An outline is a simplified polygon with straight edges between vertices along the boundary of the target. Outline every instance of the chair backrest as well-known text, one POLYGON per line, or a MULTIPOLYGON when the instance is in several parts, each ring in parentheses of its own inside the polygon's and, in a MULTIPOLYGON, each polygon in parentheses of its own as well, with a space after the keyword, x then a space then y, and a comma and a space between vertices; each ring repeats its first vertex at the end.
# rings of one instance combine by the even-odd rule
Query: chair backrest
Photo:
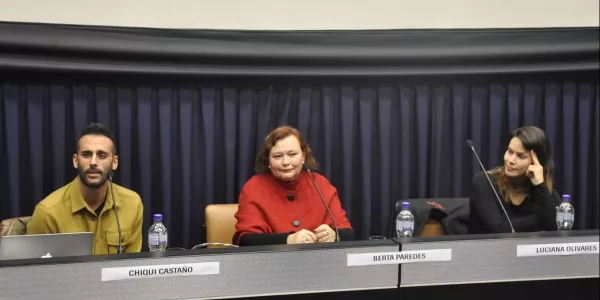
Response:
POLYGON ((3 220, 0 224, 0 236, 17 235, 22 235, 26 234, 26 227, 30 219, 30 216, 23 216, 25 217, 20 217, 7 219, 3 220))
POLYGON ((411 211, 415 217, 415 236, 436 236, 448 234, 447 221, 450 220, 451 224, 455 224, 454 213, 460 207, 469 205, 469 198, 418 198, 414 199, 403 199, 396 202, 392 210, 391 223, 388 229, 388 237, 395 237, 394 231, 395 225, 395 218, 401 210, 401 203, 404 201, 411 203, 411 211), (424 212, 425 215, 419 214, 424 212))
POLYGON ((442 224, 440 221, 432 219, 427 220, 427 221, 423 230, 420 234, 420 236, 441 236, 446 235, 442 224))
POLYGON ((210 204, 205 209, 205 217, 206 225, 207 243, 225 243, 229 244, 232 243, 232 239, 235 232, 235 225, 237 221, 234 216, 238 209, 238 204, 210 204))

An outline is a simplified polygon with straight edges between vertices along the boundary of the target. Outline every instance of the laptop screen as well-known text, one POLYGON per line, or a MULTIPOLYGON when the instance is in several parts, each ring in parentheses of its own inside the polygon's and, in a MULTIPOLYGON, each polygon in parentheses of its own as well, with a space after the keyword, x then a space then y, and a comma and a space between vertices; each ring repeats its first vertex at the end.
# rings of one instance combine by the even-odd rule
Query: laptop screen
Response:
POLYGON ((24 259, 45 258, 53 257, 76 256, 92 255, 94 234, 90 232, 84 232, 82 233, 43 234, 37 235, 27 235, 5 236, 0 239, 0 260, 24 259))

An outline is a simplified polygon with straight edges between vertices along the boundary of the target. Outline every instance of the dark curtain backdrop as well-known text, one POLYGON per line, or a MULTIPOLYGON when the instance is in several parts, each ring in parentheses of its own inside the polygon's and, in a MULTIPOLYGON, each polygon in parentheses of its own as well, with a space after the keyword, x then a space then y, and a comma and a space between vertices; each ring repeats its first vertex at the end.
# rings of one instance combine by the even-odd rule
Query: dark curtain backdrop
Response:
POLYGON ((159 80, 71 77, 49 74, 35 78, 24 74, 0 77, 0 218, 30 215, 38 202, 51 192, 72 180, 76 174, 71 162, 78 133, 90 121, 104 122, 116 135, 120 164, 114 181, 137 192, 143 197, 145 209, 144 232, 151 223, 151 214, 163 212, 170 235, 171 246, 190 247, 204 240, 204 207, 212 203, 236 203, 241 186, 252 176, 255 155, 266 134, 278 125, 287 124, 298 127, 308 140, 320 163, 320 170, 337 188, 358 238, 386 233, 390 211, 397 200, 405 198, 441 197, 468 197, 471 178, 479 169, 464 141, 472 138, 485 165, 491 167, 501 164, 509 132, 523 125, 536 125, 545 129, 551 140, 556 162, 555 189, 572 195, 576 209, 576 229, 598 228, 599 220, 600 114, 598 72, 556 76, 545 75, 510 77, 443 78, 377 80, 327 79, 300 82, 277 79, 246 80, 163 79, 159 80))

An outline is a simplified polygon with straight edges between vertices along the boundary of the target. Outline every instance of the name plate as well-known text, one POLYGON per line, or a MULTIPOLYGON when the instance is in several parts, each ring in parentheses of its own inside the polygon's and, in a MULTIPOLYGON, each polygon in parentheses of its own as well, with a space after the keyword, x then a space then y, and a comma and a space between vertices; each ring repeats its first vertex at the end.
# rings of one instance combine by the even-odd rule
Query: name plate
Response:
POLYGON ((219 262, 209 262, 205 263, 176 264, 166 265, 136 266, 132 267, 102 268, 102 273, 101 280, 104 281, 123 280, 140 279, 166 277, 175 277, 219 274, 220 270, 220 266, 219 262))
POLYGON ((383 265, 390 264, 418 263, 427 262, 451 261, 452 249, 433 249, 431 250, 423 250, 409 251, 393 252, 373 253, 369 253, 347 254, 347 266, 383 265))
POLYGON ((549 244, 521 245, 517 245, 517 257, 544 256, 561 256, 568 255, 591 254, 599 254, 599 242, 584 242, 580 243, 571 243, 549 244))

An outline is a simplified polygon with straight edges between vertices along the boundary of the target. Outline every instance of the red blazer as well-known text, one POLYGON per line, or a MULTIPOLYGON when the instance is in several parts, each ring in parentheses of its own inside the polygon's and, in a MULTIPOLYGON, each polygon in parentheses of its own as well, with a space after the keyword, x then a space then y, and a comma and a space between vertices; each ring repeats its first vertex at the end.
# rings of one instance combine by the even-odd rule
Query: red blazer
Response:
MULTIPOLYGON (((248 233, 293 233, 303 229, 313 231, 322 224, 326 224, 333 228, 333 224, 307 172, 301 172, 296 181, 291 183, 285 182, 275 178, 270 172, 253 176, 243 187, 239 199, 239 207, 235 216, 237 220, 233 243, 238 244, 241 237, 248 233), (288 200, 288 195, 295 195, 295 200, 288 200), (293 224, 295 220, 301 222, 297 228, 293 224)), ((336 188, 323 176, 313 172, 313 176, 338 225, 338 229, 347 228, 352 228, 340 201, 336 188)))

